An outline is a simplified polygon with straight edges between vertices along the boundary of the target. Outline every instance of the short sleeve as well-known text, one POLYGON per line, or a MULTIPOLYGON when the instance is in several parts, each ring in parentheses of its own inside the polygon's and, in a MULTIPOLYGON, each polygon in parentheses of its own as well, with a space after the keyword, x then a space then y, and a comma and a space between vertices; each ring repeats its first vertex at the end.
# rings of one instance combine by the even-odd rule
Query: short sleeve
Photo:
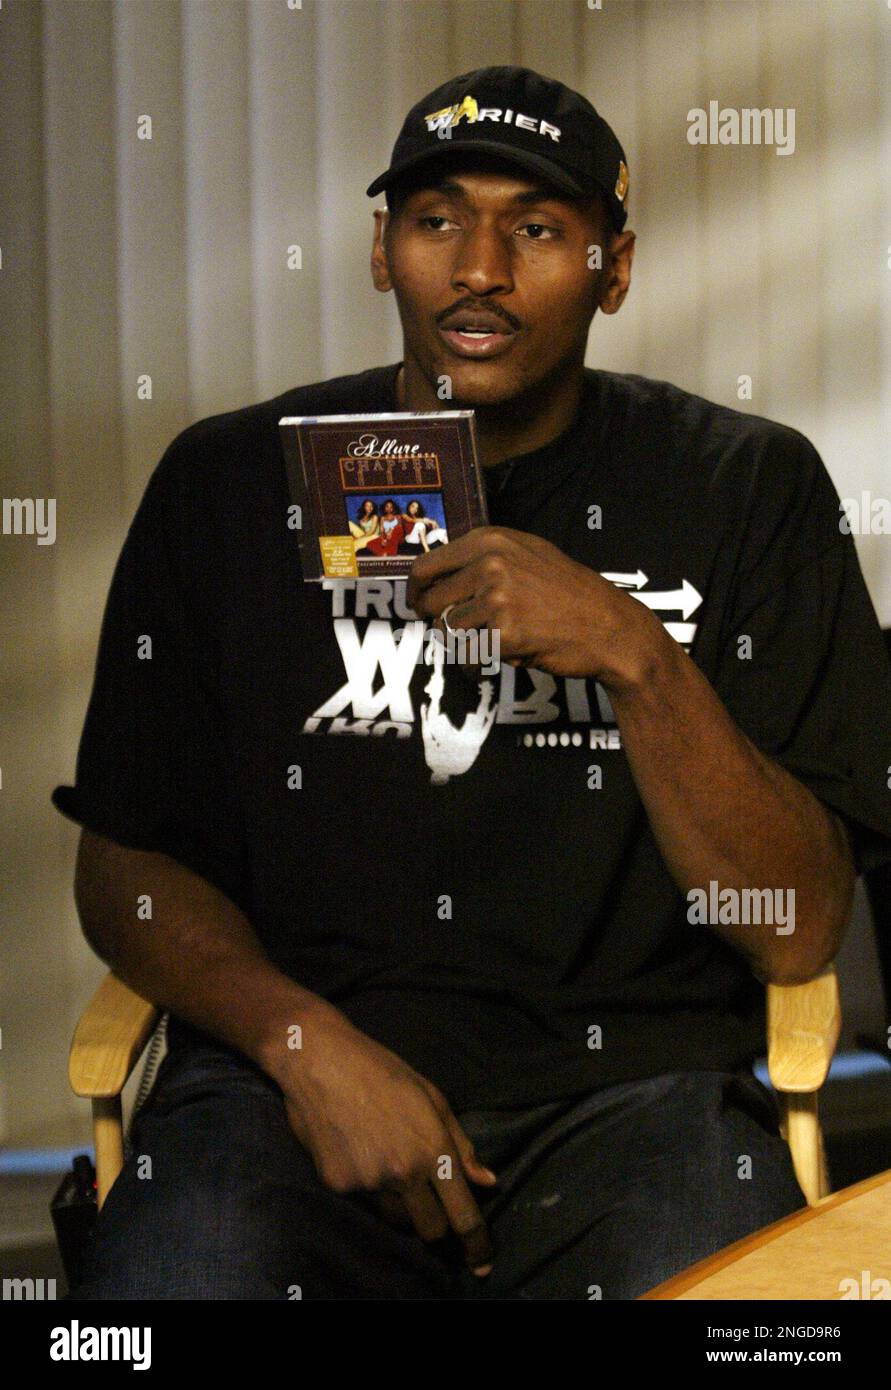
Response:
POLYGON ((738 725, 750 739, 842 817, 850 831, 858 873, 891 860, 891 669, 882 632, 865 583, 852 536, 841 531, 839 497, 815 449, 799 435, 795 502, 777 514, 777 499, 764 494, 759 501, 763 514, 751 546, 758 559, 741 583, 715 688, 738 725))
POLYGON ((74 786, 56 786, 51 801, 66 817, 127 847, 166 853, 211 882, 247 912, 248 892, 246 860, 239 808, 228 750, 214 637, 215 621, 211 600, 215 560, 210 507, 203 505, 196 483, 183 483, 186 449, 176 440, 151 476, 118 559, 104 611, 92 690, 78 751, 74 786))

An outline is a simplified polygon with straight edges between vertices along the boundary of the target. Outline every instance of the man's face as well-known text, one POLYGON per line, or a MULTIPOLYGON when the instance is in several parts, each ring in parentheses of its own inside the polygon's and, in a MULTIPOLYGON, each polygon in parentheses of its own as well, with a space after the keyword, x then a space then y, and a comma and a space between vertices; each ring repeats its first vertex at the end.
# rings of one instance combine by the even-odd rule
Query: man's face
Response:
POLYGON ((608 269, 611 235, 603 224, 604 214, 598 199, 578 201, 562 196, 541 181, 513 168, 460 165, 436 171, 433 184, 415 186, 386 227, 387 214, 379 213, 371 268, 377 289, 394 289, 403 328, 406 352, 435 391, 442 375, 451 378, 452 400, 469 405, 499 404, 525 393, 541 382, 577 368, 583 359, 591 318, 604 299, 610 275, 588 267, 593 245, 603 245, 603 265, 608 269))

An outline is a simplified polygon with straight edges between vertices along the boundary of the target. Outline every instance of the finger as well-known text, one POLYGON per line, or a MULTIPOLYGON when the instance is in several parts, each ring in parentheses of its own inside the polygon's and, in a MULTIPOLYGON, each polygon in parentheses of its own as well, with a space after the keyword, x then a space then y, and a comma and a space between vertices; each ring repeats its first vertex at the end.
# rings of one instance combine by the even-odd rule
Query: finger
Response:
POLYGON ((487 1271, 491 1267, 494 1256, 494 1250, 484 1219, 463 1175, 460 1157, 456 1153, 452 1155, 451 1177, 434 1176, 431 1180, 450 1224, 463 1246, 466 1263, 475 1272, 487 1271))
POLYGON ((473 1181, 489 1185, 498 1181, 497 1175, 480 1161, 473 1144, 455 1116, 449 1111, 445 1117, 445 1123, 458 1153, 465 1171, 473 1181))
POLYGON ((490 585, 450 610, 446 616, 451 633, 444 631, 445 625, 437 620, 431 626, 442 635, 442 640, 447 650, 451 652, 450 660, 477 672, 484 667, 495 671, 503 663, 516 667, 533 665, 542 647, 522 632, 522 615, 518 612, 511 613, 502 608, 494 611, 489 599, 490 585))
POLYGON ((408 1228, 413 1225, 413 1221, 400 1196, 395 1193, 382 1190, 375 1194, 378 1206, 382 1216, 390 1224, 402 1228, 408 1228))
POLYGON ((448 1232, 449 1222, 444 1209, 427 1180, 420 1180, 402 1189, 400 1199, 413 1224, 418 1235, 426 1242, 441 1240, 448 1232))
POLYGON ((423 592, 438 579, 461 568, 468 558, 468 546, 464 544, 473 533, 469 532, 463 537, 445 546, 428 551, 413 560, 409 573, 406 591, 406 604, 417 613, 416 604, 423 592))
MULTIPOLYGON (((487 602, 487 590, 483 589, 458 602, 450 610, 447 615, 448 624, 452 631, 478 631, 484 628, 494 632, 495 628, 487 602)), ((438 617, 432 625, 443 631, 445 626, 438 617)))
POLYGON ((491 550, 498 542, 496 538, 503 528, 489 527, 475 527, 456 540, 416 558, 412 563, 406 591, 406 602, 414 611, 418 612, 415 602, 424 590, 442 577, 459 570, 478 556, 484 548, 491 550))
POLYGON ((480 1161, 474 1144, 453 1112, 444 1094, 430 1082, 424 1082, 429 1097, 441 1121, 453 1142, 463 1166, 472 1168, 479 1176, 479 1180, 488 1182, 497 1181, 497 1175, 480 1161))
MULTIPOLYGON (((491 579, 483 570, 484 555, 478 555, 459 569, 436 579, 428 586, 418 592, 412 607, 418 617, 438 617, 449 603, 460 604, 468 602, 476 593, 491 584, 491 579)), ((450 615, 450 623, 454 626, 450 615)))

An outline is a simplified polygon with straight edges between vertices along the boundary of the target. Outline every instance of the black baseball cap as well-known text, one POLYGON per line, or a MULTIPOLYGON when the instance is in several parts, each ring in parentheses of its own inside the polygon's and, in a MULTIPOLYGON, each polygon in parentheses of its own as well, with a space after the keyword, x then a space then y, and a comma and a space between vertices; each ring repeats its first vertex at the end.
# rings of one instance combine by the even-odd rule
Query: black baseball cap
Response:
POLYGON ((610 127, 585 97, 554 80, 521 66, 483 67, 448 81, 420 100, 408 113, 392 151, 390 167, 367 187, 367 196, 374 197, 420 166, 446 155, 485 151, 542 176, 561 190, 581 197, 601 192, 617 232, 623 229, 627 216, 628 172, 624 150, 610 127))

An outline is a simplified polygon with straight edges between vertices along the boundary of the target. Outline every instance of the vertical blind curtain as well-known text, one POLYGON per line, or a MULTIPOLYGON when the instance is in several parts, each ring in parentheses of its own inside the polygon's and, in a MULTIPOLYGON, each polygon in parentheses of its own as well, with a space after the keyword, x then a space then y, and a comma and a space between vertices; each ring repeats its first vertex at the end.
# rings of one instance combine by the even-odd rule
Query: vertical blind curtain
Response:
MULTIPOLYGON (((614 126, 630 157, 630 224, 639 236, 632 291, 619 316, 594 319, 588 364, 652 376, 802 429, 819 447, 842 495, 887 494, 891 383, 889 368, 889 131, 891 10, 868 0, 584 0, 165 0, 3 0, 0 9, 0 252, 2 496, 56 498, 57 542, 38 547, 32 537, 1 535, 3 941, 0 1141, 17 1145, 82 1135, 85 1108, 68 1094, 64 1058, 74 1021, 102 970, 80 937, 70 893, 76 833, 49 806, 50 787, 71 776, 111 570, 151 469, 174 434, 190 422, 303 383, 398 359, 402 346, 394 302, 370 287, 371 205, 363 189, 384 166, 403 114, 418 97, 448 77, 487 64, 524 63, 582 90, 614 126), (796 108, 796 151, 687 143, 687 112, 715 98, 724 107, 796 108), (752 400, 737 400, 739 377, 752 377, 752 400)), ((879 617, 891 623, 891 564, 882 535, 857 539, 879 617)))

